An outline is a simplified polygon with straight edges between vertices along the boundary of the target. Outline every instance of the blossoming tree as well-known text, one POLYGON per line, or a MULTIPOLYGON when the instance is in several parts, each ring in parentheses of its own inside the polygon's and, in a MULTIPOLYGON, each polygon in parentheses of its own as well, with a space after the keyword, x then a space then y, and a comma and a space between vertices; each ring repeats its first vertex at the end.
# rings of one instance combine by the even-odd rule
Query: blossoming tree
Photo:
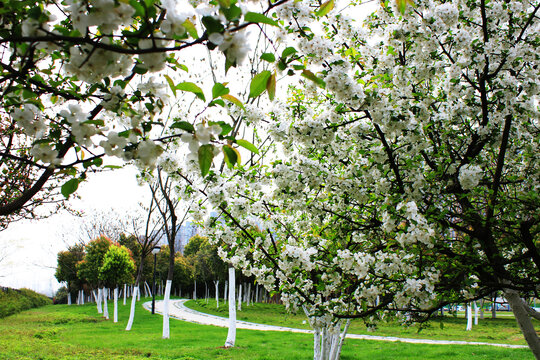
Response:
POLYGON ((263 120, 284 153, 269 165, 242 171, 242 176, 215 180, 218 186, 206 191, 208 198, 242 234, 219 224, 210 234, 228 243, 223 254, 235 265, 257 276, 266 287, 279 289, 289 306, 304 306, 315 323, 323 321, 321 347, 315 351, 315 358, 337 358, 339 341, 334 325, 341 318, 384 316, 394 311, 420 321, 447 303, 473 300, 497 290, 502 290, 534 355, 540 359, 540 342, 530 319, 540 317, 524 299, 537 295, 540 282, 538 148, 540 142, 538 102, 538 13, 540 5, 537 1, 494 2, 474 1, 419 1, 399 12, 393 4, 386 3, 360 27, 342 14, 330 12, 321 32, 314 23, 319 15, 302 2, 284 5, 291 7, 288 30, 301 40, 285 49, 276 64, 280 70, 301 69, 306 63, 320 67, 302 74, 313 81, 289 91, 288 104, 277 103, 263 120))

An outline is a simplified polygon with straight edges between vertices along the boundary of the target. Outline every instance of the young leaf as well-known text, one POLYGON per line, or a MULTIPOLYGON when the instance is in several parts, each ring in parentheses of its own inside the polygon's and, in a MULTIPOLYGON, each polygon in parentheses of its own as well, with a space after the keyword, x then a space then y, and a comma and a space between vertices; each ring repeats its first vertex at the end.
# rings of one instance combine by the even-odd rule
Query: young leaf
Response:
POLYGON ((283 59, 284 59, 289 56, 297 52, 297 50, 293 47, 287 47, 287 48, 283 50, 281 57, 283 59))
POLYGON ((278 26, 278 23, 274 20, 273 20, 262 14, 253 12, 247 12, 244 16, 244 20, 247 22, 258 23, 262 23, 274 26, 278 26))
POLYGON ((261 59, 271 63, 275 62, 275 55, 272 53, 263 53, 260 57, 261 59))
POLYGON ((319 78, 309 70, 303 70, 302 72, 302 76, 316 83, 319 87, 324 88, 325 88, 326 84, 323 80, 319 78))
POLYGON ((266 88, 268 80, 271 76, 271 72, 267 70, 265 70, 260 73, 256 75, 255 75, 250 84, 250 90, 249 97, 255 98, 256 97, 263 93, 266 88))
POLYGON ((212 93, 213 99, 215 99, 224 95, 228 94, 230 90, 222 84, 220 83, 215 83, 212 89, 212 93))
POLYGON ((407 4, 411 4, 412 5, 414 4, 413 0, 396 0, 396 4, 399 12, 402 14, 404 14, 407 7, 407 4))
POLYGON ((177 85, 176 88, 178 90, 186 91, 194 93, 197 97, 206 102, 204 94, 201 88, 195 84, 191 82, 184 82, 177 85))
POLYGON ((245 108, 242 102, 237 98, 229 94, 228 94, 220 96, 222 97, 222 98, 227 100, 231 102, 239 107, 244 110, 245 110, 245 108))
POLYGON ((198 38, 198 34, 195 25, 188 19, 186 19, 186 20, 183 24, 184 27, 188 33, 192 38, 196 39, 198 38))
POLYGON ((201 174, 203 177, 207 175, 210 169, 212 163, 213 157, 213 145, 209 144, 207 144, 199 147, 198 154, 199 165, 201 170, 201 174))
POLYGON ((177 121, 179 122, 175 122, 169 127, 172 128, 176 128, 184 130, 188 132, 193 133, 195 130, 192 124, 186 121, 177 121))
POLYGON ((320 17, 327 15, 334 7, 335 5, 335 1, 333 0, 329 0, 327 1, 321 5, 319 9, 315 14, 320 17))
POLYGON ((224 158, 225 162, 230 169, 232 169, 237 162, 238 158, 236 153, 233 148, 232 149, 229 145, 225 145, 221 148, 224 154, 224 158))
POLYGON ((78 189, 79 181, 78 179, 74 178, 73 178, 64 183, 61 187, 61 192, 64 197, 67 198, 78 189))
POLYGON ((234 142, 240 146, 256 154, 259 154, 259 152, 257 148, 252 144, 249 141, 241 139, 238 139, 234 142))
POLYGON ((164 75, 165 78, 174 95, 176 96, 176 90, 177 90, 175 85, 171 78, 167 75, 164 75))
POLYGON ((268 93, 269 98, 271 101, 273 100, 275 96, 276 84, 276 73, 274 72, 269 78, 267 82, 266 89, 268 93))

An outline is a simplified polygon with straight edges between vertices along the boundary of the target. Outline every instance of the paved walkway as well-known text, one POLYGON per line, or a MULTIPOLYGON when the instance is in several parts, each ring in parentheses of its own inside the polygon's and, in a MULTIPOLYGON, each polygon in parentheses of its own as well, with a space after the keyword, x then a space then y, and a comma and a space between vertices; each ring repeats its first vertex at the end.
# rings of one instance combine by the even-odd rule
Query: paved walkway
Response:
MULTIPOLYGON (((169 307, 170 317, 180 320, 205 325, 210 325, 228 328, 228 318, 221 317, 200 312, 188 308, 183 304, 189 299, 182 299, 180 300, 171 300, 169 307)), ((390 337, 369 335, 347 334, 346 338, 354 339, 384 341, 429 344, 452 345, 481 345, 502 347, 511 348, 528 348, 527 346, 521 345, 502 344, 482 342, 452 341, 448 340, 438 340, 390 337)), ((303 333, 313 333, 312 330, 301 329, 286 327, 254 323, 242 321, 237 321, 236 324, 237 329, 244 329, 264 331, 277 331, 303 333)), ((157 300, 155 306, 155 312, 162 315, 163 305, 162 300, 157 300)), ((151 312, 151 301, 143 304, 144 308, 151 312)))

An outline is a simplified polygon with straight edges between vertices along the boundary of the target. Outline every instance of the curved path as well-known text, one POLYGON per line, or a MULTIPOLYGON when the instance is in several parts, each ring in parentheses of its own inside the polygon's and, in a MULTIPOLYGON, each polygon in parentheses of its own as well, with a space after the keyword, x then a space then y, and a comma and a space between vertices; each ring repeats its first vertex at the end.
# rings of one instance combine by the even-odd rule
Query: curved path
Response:
MULTIPOLYGON (((180 320, 205 325, 210 325, 222 327, 228 327, 228 318, 207 314, 187 308, 184 303, 189 299, 183 299, 179 300, 171 300, 169 307, 170 317, 180 320)), ((366 340, 385 341, 411 343, 450 345, 481 345, 511 348, 528 348, 528 346, 520 345, 503 344, 482 342, 475 342, 442 340, 418 339, 410 338, 390 337, 369 335, 347 334, 346 338, 366 340)), ((302 333, 313 333, 312 330, 301 329, 263 324, 260 324, 237 320, 236 325, 237 329, 244 329, 266 331, 278 331, 302 333)), ((163 305, 162 300, 156 300, 155 307, 156 313, 162 314, 163 305)), ((146 310, 151 311, 152 301, 142 304, 146 310)))

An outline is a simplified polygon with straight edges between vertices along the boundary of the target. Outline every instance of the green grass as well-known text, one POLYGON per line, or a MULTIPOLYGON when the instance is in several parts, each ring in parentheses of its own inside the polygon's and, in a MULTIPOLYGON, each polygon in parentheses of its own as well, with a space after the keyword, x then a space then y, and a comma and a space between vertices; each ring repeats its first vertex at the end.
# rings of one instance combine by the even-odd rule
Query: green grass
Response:
POLYGON ((2 318, 25 310, 50 304, 53 302, 45 296, 28 289, 14 289, 1 287, 0 290, 0 318, 2 318))
MULTIPOLYGON (((419 325, 414 325, 407 328, 396 322, 380 322, 375 331, 369 331, 361 320, 352 320, 348 333, 371 335, 444 340, 452 340, 478 342, 500 343, 520 345, 527 345, 516 322, 513 318, 500 318, 492 319, 487 316, 479 321, 479 325, 474 325, 472 331, 466 331, 466 319, 462 317, 455 317, 450 315, 433 319, 426 327, 419 332, 419 325)), ((310 328, 303 313, 293 314, 287 313, 283 305, 256 303, 249 306, 242 305, 242 311, 237 312, 237 318, 244 321, 306 329, 310 328)), ((186 302, 186 306, 195 310, 224 317, 228 317, 228 305, 221 302, 218 310, 215 301, 210 298, 207 305, 205 300, 190 301, 186 302)), ((536 320, 536 326, 540 325, 536 320)))
MULTIPOLYGON (((51 305, 26 311, 0 320, 0 359, 169 359, 240 359, 270 360, 275 359, 312 359, 312 335, 306 334, 237 330, 237 347, 229 349, 222 348, 228 329, 187 323, 171 319, 171 339, 161 340, 162 318, 158 315, 152 315, 138 304, 133 329, 129 333, 124 330, 127 321, 129 306, 120 305, 119 312, 120 323, 104 320, 96 311, 95 305, 89 304, 83 306, 51 305)), ((379 359, 383 360, 398 359, 422 360, 427 359, 534 359, 528 349, 509 349, 481 346, 459 346, 425 345, 355 340, 347 340, 344 345, 342 359, 346 360, 379 359)), ((109 303, 110 310, 113 304, 109 303)))

